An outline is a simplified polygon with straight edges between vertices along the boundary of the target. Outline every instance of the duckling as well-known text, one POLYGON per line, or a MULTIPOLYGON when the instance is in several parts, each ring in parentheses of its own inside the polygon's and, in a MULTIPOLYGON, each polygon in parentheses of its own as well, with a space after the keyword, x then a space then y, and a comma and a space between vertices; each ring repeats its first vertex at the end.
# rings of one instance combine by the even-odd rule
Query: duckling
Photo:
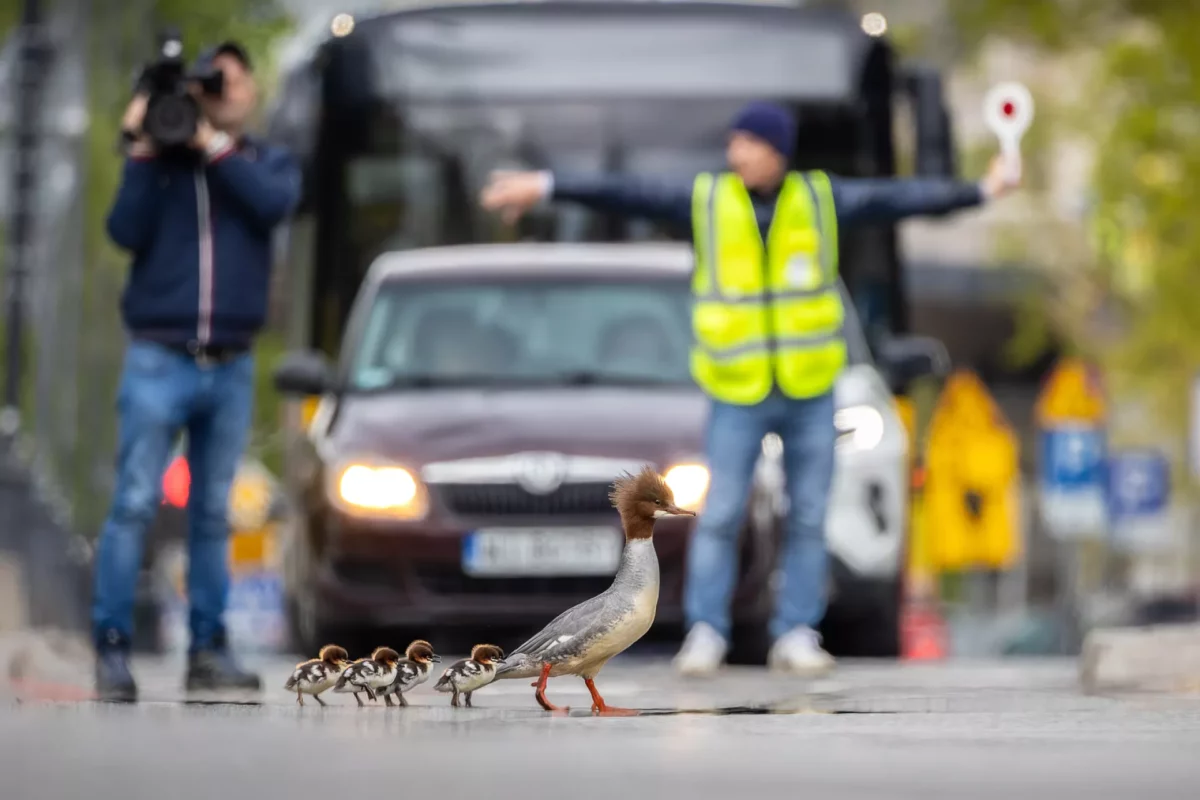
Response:
POLYGON ((321 648, 317 659, 309 660, 297 665, 284 687, 287 690, 296 692, 298 706, 303 706, 302 694, 311 694, 322 707, 328 705, 318 696, 335 685, 341 672, 349 665, 349 657, 347 651, 342 647, 330 644, 321 648))
POLYGON ((621 561, 612 585, 601 594, 562 613, 536 635, 514 650, 497 672, 496 679, 537 677, 535 699, 547 712, 560 710, 545 698, 545 689, 549 677, 576 675, 583 679, 593 699, 592 712, 599 714, 629 715, 637 712, 608 706, 592 682, 608 660, 627 649, 647 632, 654 621, 660 585, 659 566, 652 539, 655 519, 667 516, 695 516, 695 512, 677 507, 670 489, 658 473, 648 465, 635 475, 625 474, 614 482, 610 500, 620 513, 626 539, 621 561))
POLYGON ((371 657, 357 659, 345 668, 337 679, 333 689, 334 693, 353 693, 356 701, 361 708, 365 705, 359 695, 361 691, 365 692, 371 700, 376 700, 375 690, 371 684, 379 669, 378 665, 371 657))
MULTIPOLYGON (((398 666, 401 657, 394 649, 386 647, 379 647, 372 653, 371 658, 376 665, 375 675, 369 679, 368 683, 374 695, 378 697, 382 689, 388 687, 396 678, 398 666)), ((391 697, 387 696, 384 700, 388 706, 392 705, 391 697)))
POLYGON ((407 647, 405 657, 397 662, 394 678, 390 684, 376 691, 377 696, 383 696, 387 704, 391 706, 391 695, 396 694, 400 706, 408 706, 404 693, 426 681, 431 673, 431 663, 440 662, 442 658, 435 653, 429 642, 424 640, 415 640, 407 647))
POLYGON ((452 692, 451 706, 458 707, 459 693, 464 695, 466 707, 472 707, 471 700, 472 692, 495 680, 497 666, 504 663, 504 653, 501 648, 490 644, 477 644, 472 649, 470 657, 459 661, 450 666, 435 685, 435 690, 443 693, 452 692))

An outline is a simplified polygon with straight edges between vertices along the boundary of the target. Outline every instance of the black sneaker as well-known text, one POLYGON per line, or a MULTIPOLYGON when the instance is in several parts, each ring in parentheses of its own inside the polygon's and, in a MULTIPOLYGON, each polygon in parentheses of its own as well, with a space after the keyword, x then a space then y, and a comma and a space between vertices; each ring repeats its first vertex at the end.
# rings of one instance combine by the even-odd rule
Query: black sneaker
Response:
POLYGON ((116 630, 108 630, 101 638, 97 645, 95 673, 96 693, 99 700, 113 702, 137 702, 137 687, 129 667, 130 642, 116 630))
POLYGON ((212 692, 223 696, 232 693, 257 693, 261 691, 261 680, 256 674, 245 671, 237 663, 224 644, 223 637, 213 647, 192 653, 189 657, 189 664, 186 679, 186 688, 189 694, 212 692))

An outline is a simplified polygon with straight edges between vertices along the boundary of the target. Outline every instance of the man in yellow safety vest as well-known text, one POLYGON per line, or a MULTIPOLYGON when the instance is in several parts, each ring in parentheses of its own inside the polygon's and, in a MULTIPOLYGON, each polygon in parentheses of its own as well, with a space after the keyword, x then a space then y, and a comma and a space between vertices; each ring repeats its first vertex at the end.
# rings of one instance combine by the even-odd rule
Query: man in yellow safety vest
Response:
POLYGON ((729 605, 736 577, 737 541, 763 436, 774 432, 782 438, 790 508, 780 564, 783 578, 770 628, 772 668, 816 675, 834 666, 815 631, 824 615, 827 560, 823 523, 835 464, 834 387, 846 360, 842 302, 838 287, 838 229, 851 224, 889 221, 916 215, 937 215, 977 205, 1014 188, 1000 159, 994 160, 985 178, 977 183, 937 179, 846 179, 817 171, 788 171, 798 130, 787 108, 759 101, 746 106, 733 121, 727 144, 728 173, 698 175, 688 185, 616 175, 574 176, 544 172, 496 172, 482 193, 481 203, 511 222, 545 199, 572 201, 611 213, 654 218, 690 226, 695 250, 692 374, 712 402, 705 453, 711 474, 708 496, 689 550, 685 603, 688 635, 674 664, 682 672, 695 675, 715 671, 725 659, 731 627, 729 605))

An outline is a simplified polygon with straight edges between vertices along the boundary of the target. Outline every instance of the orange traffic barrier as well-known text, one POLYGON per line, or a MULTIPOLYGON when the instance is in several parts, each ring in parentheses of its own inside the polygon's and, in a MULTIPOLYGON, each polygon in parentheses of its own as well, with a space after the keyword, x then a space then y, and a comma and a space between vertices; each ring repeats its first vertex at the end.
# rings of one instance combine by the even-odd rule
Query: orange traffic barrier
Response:
POLYGON ((948 633, 944 618, 934 604, 906 601, 901 611, 900 630, 900 640, 901 660, 910 661, 933 661, 946 659, 948 652, 948 633))

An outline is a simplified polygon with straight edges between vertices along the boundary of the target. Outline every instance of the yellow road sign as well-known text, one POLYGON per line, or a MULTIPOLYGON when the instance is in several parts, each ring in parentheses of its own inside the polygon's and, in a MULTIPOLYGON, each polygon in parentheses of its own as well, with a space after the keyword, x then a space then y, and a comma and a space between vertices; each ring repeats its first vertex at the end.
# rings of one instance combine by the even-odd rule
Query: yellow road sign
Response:
POLYGON ((981 380, 974 373, 959 370, 946 383, 930 423, 926 455, 927 473, 920 519, 923 528, 922 557, 939 572, 979 568, 1008 569, 1021 558, 1020 516, 1019 443, 1007 420, 981 380))
POLYGON ((1101 386, 1098 371, 1082 359, 1070 357, 1060 360, 1049 376, 1039 396, 1035 410, 1036 419, 1040 427, 1051 427, 1068 423, 1102 423, 1106 415, 1106 405, 1101 386))

